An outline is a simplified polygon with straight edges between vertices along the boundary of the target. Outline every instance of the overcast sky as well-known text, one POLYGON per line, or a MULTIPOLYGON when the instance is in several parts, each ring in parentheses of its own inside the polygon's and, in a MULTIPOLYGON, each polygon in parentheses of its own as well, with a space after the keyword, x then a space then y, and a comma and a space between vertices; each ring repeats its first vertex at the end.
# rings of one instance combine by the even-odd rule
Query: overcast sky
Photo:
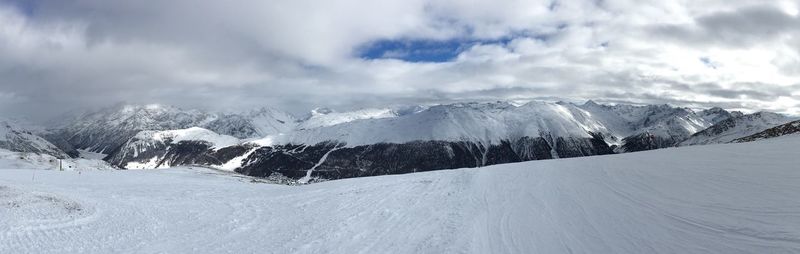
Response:
POLYGON ((673 0, 510 1, 496 0, 225 0, 0 0, 0 115, 39 118, 71 110, 111 105, 117 103, 165 103, 184 107, 239 108, 266 106, 297 112, 321 106, 343 109, 384 105, 459 101, 555 97, 570 100, 626 101, 644 103, 666 103, 689 107, 717 106, 800 114, 800 0, 673 0))

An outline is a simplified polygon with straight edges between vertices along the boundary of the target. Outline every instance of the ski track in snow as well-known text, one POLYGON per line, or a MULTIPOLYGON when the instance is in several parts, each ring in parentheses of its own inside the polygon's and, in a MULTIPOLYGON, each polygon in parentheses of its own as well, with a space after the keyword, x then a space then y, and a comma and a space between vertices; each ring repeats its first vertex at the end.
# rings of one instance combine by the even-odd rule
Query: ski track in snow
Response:
POLYGON ((800 158, 796 155, 800 136, 751 143, 677 148, 628 154, 530 162, 465 169, 340 180, 296 187, 252 183, 245 177, 199 168, 181 168, 141 171, 97 171, 71 172, 19 170, 0 170, 0 253, 799 253, 800 246, 800 158))

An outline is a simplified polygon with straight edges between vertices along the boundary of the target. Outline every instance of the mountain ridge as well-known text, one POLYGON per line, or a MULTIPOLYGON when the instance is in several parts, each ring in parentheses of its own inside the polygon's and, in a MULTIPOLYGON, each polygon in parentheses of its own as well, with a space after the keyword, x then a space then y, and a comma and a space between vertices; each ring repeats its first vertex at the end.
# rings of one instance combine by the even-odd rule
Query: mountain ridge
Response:
POLYGON ((469 102, 398 108, 371 108, 342 112, 320 107, 301 118, 269 107, 247 111, 222 113, 190 109, 186 110, 166 105, 122 105, 93 112, 62 128, 56 138, 60 137, 76 148, 108 154, 105 160, 120 168, 151 168, 184 165, 204 165, 254 176, 268 177, 275 174, 294 179, 334 179, 374 175, 394 174, 463 167, 475 167, 512 162, 642 151, 677 146, 694 135, 734 119, 745 119, 740 112, 714 108, 696 110, 664 104, 658 105, 599 104, 591 100, 583 103, 531 101, 526 103, 504 101, 488 102, 469 102))

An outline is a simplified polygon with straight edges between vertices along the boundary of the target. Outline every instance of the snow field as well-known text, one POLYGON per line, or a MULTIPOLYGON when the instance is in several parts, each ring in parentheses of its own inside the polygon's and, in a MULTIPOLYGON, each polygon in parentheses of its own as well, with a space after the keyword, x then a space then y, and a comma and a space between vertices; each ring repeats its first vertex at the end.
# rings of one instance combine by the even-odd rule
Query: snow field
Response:
POLYGON ((296 187, 258 183, 252 178, 201 168, 179 168, 143 171, 96 171, 72 172, 17 170, 0 170, 0 253, 484 253, 800 253, 800 159, 797 155, 800 135, 751 143, 687 147, 627 154, 529 162, 491 166, 477 169, 463 169, 332 181, 296 187))

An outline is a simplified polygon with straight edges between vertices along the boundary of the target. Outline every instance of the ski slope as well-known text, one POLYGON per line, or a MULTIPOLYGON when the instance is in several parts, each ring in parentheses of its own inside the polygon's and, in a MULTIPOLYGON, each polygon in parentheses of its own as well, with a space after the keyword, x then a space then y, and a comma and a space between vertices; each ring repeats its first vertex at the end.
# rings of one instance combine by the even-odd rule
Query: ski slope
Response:
POLYGON ((0 253, 796 253, 800 252, 800 177, 799 135, 750 143, 686 147, 617 155, 516 163, 479 168, 341 180, 301 186, 286 186, 260 183, 251 178, 201 168, 181 168, 154 170, 60 172, 39 170, 0 170, 0 253))
MULTIPOLYGON (((22 169, 58 170, 72 171, 77 170, 114 170, 115 168, 106 162, 99 159, 73 158, 60 159, 48 154, 42 154, 19 152, 14 152, 3 149, 0 148, 0 170, 9 168, 22 169)), ((1 174, 6 171, 0 171, 0 176, 1 174)))

